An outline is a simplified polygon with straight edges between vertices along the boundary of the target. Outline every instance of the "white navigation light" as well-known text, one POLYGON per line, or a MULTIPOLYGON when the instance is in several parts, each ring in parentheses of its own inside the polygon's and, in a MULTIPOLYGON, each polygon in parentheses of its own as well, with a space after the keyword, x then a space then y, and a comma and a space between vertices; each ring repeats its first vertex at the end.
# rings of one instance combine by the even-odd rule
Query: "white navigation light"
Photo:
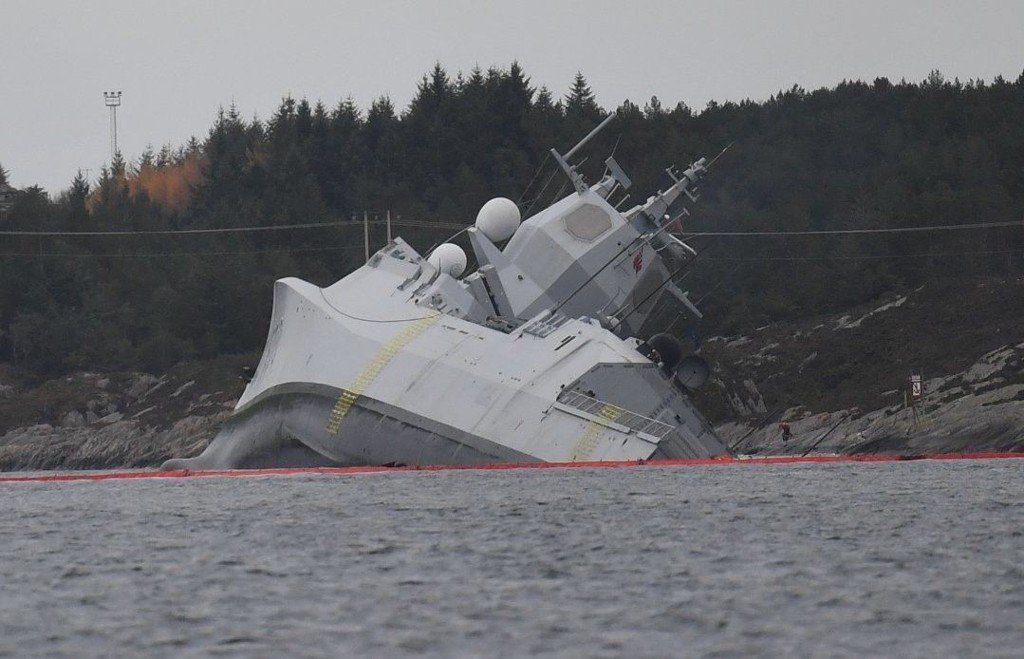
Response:
POLYGON ((465 251, 457 245, 452 243, 442 243, 429 255, 428 262, 438 270, 447 274, 454 278, 460 277, 466 268, 467 262, 467 257, 465 251))
POLYGON ((517 230, 521 221, 521 215, 516 203, 507 198, 499 197, 490 200, 482 206, 476 218, 475 227, 487 237, 491 242, 496 243, 509 239, 517 230))

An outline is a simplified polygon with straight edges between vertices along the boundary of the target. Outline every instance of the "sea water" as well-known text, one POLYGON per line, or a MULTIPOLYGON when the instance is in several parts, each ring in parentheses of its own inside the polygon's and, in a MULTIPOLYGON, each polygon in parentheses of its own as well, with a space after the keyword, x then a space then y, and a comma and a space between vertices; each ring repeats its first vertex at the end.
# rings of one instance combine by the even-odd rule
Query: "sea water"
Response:
POLYGON ((97 482, 0 484, 0 654, 149 655, 518 655, 659 656, 777 654, 1018 655, 1024 650, 1024 460, 918 461, 905 463, 421 472, 363 475, 123 480, 97 482))

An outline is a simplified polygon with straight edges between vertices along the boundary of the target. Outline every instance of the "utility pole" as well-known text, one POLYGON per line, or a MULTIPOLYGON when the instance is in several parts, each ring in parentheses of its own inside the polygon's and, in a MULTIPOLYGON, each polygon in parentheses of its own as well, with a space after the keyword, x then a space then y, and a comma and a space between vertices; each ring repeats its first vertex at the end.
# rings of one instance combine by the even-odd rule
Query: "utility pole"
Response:
POLYGON ((110 134, 111 162, 113 162, 118 152, 116 115, 118 106, 120 106, 122 93, 121 91, 108 91, 103 93, 105 104, 110 110, 110 134))
POLYGON ((364 210, 364 247, 365 261, 368 262, 369 258, 369 227, 368 212, 364 210))
POLYGON ((387 242, 389 245, 392 241, 391 216, 390 208, 387 211, 386 227, 387 225, 387 242))

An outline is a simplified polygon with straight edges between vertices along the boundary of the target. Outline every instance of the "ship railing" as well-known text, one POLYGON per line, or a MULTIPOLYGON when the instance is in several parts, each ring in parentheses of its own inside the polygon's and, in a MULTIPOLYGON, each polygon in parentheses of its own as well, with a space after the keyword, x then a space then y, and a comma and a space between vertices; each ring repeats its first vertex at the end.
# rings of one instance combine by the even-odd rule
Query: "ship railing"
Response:
POLYGON ((595 398, 574 390, 563 390, 558 396, 557 401, 566 407, 578 410, 599 423, 605 421, 604 425, 624 427, 630 431, 653 438, 658 441, 664 438, 676 428, 674 426, 595 398))

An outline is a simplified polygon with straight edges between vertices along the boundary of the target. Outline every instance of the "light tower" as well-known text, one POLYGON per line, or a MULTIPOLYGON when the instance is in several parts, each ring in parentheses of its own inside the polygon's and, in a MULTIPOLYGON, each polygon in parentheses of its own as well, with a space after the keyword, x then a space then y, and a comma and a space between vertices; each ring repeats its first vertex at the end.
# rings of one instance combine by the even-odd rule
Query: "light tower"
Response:
POLYGON ((117 126, 116 119, 117 107, 120 107, 122 91, 109 91, 103 93, 106 106, 110 108, 110 133, 111 159, 112 163, 118 153, 117 136, 117 126))

